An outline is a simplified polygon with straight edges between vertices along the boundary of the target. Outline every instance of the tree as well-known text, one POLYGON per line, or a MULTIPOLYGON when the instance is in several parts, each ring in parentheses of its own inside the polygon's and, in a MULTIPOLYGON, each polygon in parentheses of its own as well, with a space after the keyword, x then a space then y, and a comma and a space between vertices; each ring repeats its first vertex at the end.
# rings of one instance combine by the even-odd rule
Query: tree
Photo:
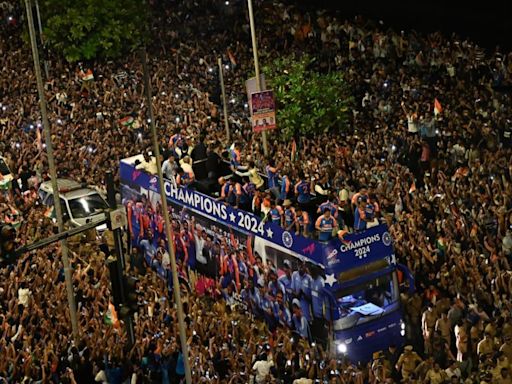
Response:
POLYGON ((46 26, 44 31, 46 39, 50 47, 63 55, 68 61, 72 62, 97 58, 114 58, 119 56, 127 50, 141 43, 146 22, 146 6, 144 0, 42 0, 42 13, 46 26))
POLYGON ((348 84, 344 81, 342 73, 337 71, 325 74, 320 73, 313 69, 315 62, 311 57, 305 55, 298 59, 293 56, 275 59, 272 64, 264 69, 269 87, 274 90, 277 106, 277 122, 280 130, 287 139, 295 134, 306 135, 312 135, 346 128, 350 115, 350 108, 353 101, 348 84))

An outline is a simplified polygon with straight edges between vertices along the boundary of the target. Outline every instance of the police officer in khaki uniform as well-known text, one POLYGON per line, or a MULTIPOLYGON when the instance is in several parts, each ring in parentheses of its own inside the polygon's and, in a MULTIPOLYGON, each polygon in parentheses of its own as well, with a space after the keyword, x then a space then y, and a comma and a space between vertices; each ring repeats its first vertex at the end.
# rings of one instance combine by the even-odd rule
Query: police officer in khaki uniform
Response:
POLYGON ((401 355, 396 365, 396 369, 401 372, 403 380, 408 380, 410 375, 413 374, 417 365, 422 362, 422 360, 417 353, 413 351, 413 348, 410 344, 404 347, 404 351, 401 355))

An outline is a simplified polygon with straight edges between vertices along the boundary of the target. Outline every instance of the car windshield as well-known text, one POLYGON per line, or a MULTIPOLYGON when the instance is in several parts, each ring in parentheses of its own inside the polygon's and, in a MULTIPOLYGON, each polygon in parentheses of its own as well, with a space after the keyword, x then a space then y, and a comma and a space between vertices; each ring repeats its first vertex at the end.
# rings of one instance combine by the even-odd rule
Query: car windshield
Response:
POLYGON ((393 271, 365 281, 359 284, 342 289, 336 293, 339 314, 336 329, 346 329, 364 323, 382 315, 389 313, 398 308, 398 302, 399 296, 396 272, 393 271))
POLYGON ((9 175, 11 173, 7 165, 4 160, 0 158, 0 173, 4 176, 9 175))
POLYGON ((70 210, 73 218, 76 219, 86 218, 95 215, 108 208, 108 206, 101 196, 98 194, 90 194, 92 195, 85 196, 68 201, 70 210))

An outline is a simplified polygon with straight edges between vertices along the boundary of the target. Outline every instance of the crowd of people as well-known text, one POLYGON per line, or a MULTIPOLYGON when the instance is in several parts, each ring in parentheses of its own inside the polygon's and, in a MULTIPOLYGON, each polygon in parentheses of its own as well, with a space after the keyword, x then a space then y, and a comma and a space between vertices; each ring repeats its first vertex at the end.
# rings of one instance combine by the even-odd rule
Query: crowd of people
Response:
MULTIPOLYGON (((266 214, 281 205, 295 208, 296 217, 305 217, 301 208, 308 212, 310 227, 294 222, 295 229, 306 235, 322 229, 316 219, 324 212, 310 206, 306 192, 332 204, 339 227, 349 231, 364 229, 366 204, 389 226, 397 257, 415 273, 417 293, 401 295, 406 317, 408 346, 379 352, 369 365, 353 365, 345 360, 331 359, 321 345, 294 338, 289 329, 278 327, 270 334, 268 321, 253 320, 220 299, 228 288, 215 284, 208 294, 184 290, 187 328, 194 382, 245 383, 326 381, 330 383, 396 382, 417 383, 511 383, 512 354, 512 274, 510 268, 512 249, 512 132, 510 95, 501 91, 512 79, 512 54, 497 49, 487 53, 470 41, 453 36, 389 30, 382 24, 323 12, 309 13, 278 3, 255 2, 261 61, 267 63, 284 52, 308 53, 317 58, 317 71, 343 71, 356 101, 348 130, 285 142, 277 132, 269 135, 271 154, 265 158, 259 136, 252 134, 243 82, 252 72, 249 26, 244 6, 232 2, 195 1, 152 4, 152 44, 148 45, 155 117, 166 158, 190 158, 168 172, 182 186, 202 177, 191 165, 202 146, 207 156, 205 177, 217 181, 226 159, 256 186, 262 204, 242 202, 236 197, 229 203, 266 214), (216 58, 223 58, 232 141, 227 142, 221 116, 216 58), (259 172, 268 176, 260 185, 259 172)), ((18 262, 0 270, 0 375, 5 382, 61 382, 68 383, 178 382, 184 373, 173 303, 166 284, 134 257, 130 270, 138 273, 141 306, 135 321, 136 345, 127 351, 125 331, 106 321, 111 293, 105 255, 93 233, 70 244, 81 340, 73 340, 65 298, 64 275, 56 244, 20 257, 18 262)), ((83 63, 81 69, 49 53, 49 77, 45 82, 53 140, 59 175, 102 187, 105 171, 118 169, 119 159, 146 152, 150 146, 141 66, 136 54, 114 62, 83 63)), ((40 132, 41 122, 30 51, 22 39, 23 10, 18 2, 4 0, 0 7, 0 49, 4 76, 0 80, 0 152, 15 177, 9 189, 0 195, 2 222, 16 222, 19 244, 26 244, 50 235, 54 228, 37 199, 37 186, 48 177, 47 159, 40 132)), ((269 215, 288 227, 285 217, 269 215)))

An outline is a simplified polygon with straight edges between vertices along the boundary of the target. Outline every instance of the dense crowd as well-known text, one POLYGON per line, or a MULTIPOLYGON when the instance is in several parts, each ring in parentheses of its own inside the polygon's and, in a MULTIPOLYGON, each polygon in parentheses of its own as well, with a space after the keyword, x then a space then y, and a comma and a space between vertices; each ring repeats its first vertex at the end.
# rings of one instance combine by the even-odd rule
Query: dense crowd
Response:
MULTIPOLYGON (((278 3, 255 2, 261 62, 268 63, 283 52, 308 53, 317 58, 318 71, 342 70, 356 100, 348 130, 288 142, 271 133, 269 158, 264 157, 260 137, 252 136, 243 83, 252 72, 249 26, 244 7, 206 0, 153 4, 151 23, 153 42, 148 48, 154 96, 155 117, 166 156, 197 159, 200 138, 208 157, 206 175, 216 179, 222 157, 249 171, 249 181, 259 188, 255 169, 278 183, 262 187, 261 204, 245 204, 245 209, 270 211, 280 205, 301 208, 305 192, 333 203, 339 226, 349 231, 363 229, 367 220, 355 220, 371 201, 374 215, 389 224, 398 258, 415 273, 417 289, 414 295, 401 294, 406 316, 408 348, 383 351, 367 366, 354 366, 344 360, 331 360, 321 346, 294 338, 288 329, 277 327, 271 334, 265 321, 254 320, 219 299, 227 288, 216 284, 207 292, 183 291, 194 382, 247 383, 255 372, 255 382, 309 382, 307 378, 336 383, 391 382, 424 383, 510 383, 512 355, 512 277, 510 269, 512 250, 512 132, 510 95, 496 91, 512 80, 512 54, 496 50, 488 54, 471 42, 455 36, 389 30, 382 24, 356 19, 348 21, 327 12, 308 14, 278 3), (216 57, 223 57, 233 140, 227 143, 221 117, 216 57), (432 110, 436 97, 443 109, 438 115, 432 110), (295 185, 310 184, 296 193, 295 185)), ((106 323, 110 293, 105 257, 93 233, 71 243, 74 284, 81 332, 79 344, 72 340, 63 281, 63 270, 55 245, 21 257, 16 264, 1 270, 0 291, 0 374, 5 382, 177 382, 184 374, 172 299, 164 282, 134 256, 130 270, 138 271, 139 289, 144 297, 135 324, 137 344, 128 352, 124 330, 106 323)), ((59 175, 102 186, 105 170, 117 170, 119 159, 143 152, 150 148, 141 64, 136 53, 116 62, 84 63, 81 69, 50 55, 50 76, 45 83, 59 175), (91 69, 94 80, 84 80, 91 69)), ((16 176, 11 188, 0 196, 1 220, 19 223, 18 240, 22 245, 46 237, 54 228, 37 201, 37 185, 48 178, 45 150, 38 133, 41 124, 30 51, 22 41, 23 19, 18 2, 4 2, 0 5, 2 70, 0 82, 1 155, 16 176)), ((169 171, 179 184, 196 175, 188 159, 169 171)), ((307 234, 320 228, 302 226, 294 221, 297 231, 307 234)), ((321 213, 307 205, 312 224, 321 213)), ((286 226, 285 217, 274 218, 286 226)))

